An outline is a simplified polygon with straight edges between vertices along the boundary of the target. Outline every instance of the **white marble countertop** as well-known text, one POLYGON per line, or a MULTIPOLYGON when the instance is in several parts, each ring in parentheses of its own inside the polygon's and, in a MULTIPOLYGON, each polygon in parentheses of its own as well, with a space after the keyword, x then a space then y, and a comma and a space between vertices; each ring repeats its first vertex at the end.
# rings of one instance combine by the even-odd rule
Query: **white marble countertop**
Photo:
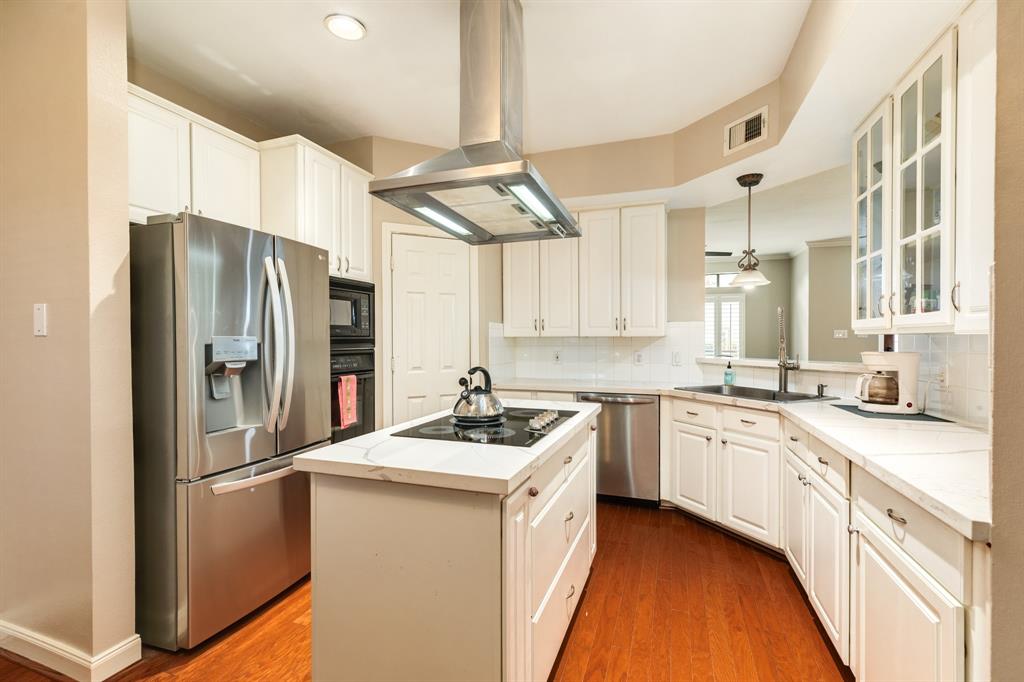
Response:
POLYGON ((991 445, 990 435, 985 431, 954 423, 880 419, 864 417, 836 408, 836 404, 853 404, 854 401, 792 403, 780 405, 780 413, 863 469, 922 507, 972 541, 989 541, 991 527, 991 514, 989 452, 991 445))
POLYGON ((601 409, 598 403, 572 403, 513 399, 504 401, 504 407, 574 410, 579 412, 531 447, 518 447, 391 436, 395 432, 450 414, 449 409, 296 456, 292 463, 296 470, 317 473, 505 495, 513 491, 567 441, 587 424, 601 409))

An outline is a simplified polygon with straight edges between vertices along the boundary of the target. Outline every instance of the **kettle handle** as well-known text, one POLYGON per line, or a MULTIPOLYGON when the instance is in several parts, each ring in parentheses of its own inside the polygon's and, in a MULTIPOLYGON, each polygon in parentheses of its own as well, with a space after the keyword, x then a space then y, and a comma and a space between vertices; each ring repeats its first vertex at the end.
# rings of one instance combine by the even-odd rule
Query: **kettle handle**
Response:
POLYGON ((862 390, 865 380, 871 375, 861 374, 856 379, 854 395, 859 399, 862 395, 862 390))
POLYGON ((484 378, 484 382, 483 391, 490 393, 492 390, 492 383, 490 375, 487 369, 479 366, 468 369, 468 375, 471 376, 477 373, 481 373, 484 378))

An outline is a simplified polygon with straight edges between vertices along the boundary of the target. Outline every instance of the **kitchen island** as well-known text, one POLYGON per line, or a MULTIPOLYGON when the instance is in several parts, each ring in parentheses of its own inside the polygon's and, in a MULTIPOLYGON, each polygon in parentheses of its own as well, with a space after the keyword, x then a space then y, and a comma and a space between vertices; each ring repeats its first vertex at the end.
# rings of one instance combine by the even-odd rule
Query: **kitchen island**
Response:
POLYGON ((295 457, 294 468, 311 473, 313 618, 313 680, 504 680, 547 679, 586 582, 596 546, 596 496, 595 461, 597 404, 508 400, 505 410, 556 410, 576 412, 528 447, 394 435, 446 416, 437 413, 295 457))

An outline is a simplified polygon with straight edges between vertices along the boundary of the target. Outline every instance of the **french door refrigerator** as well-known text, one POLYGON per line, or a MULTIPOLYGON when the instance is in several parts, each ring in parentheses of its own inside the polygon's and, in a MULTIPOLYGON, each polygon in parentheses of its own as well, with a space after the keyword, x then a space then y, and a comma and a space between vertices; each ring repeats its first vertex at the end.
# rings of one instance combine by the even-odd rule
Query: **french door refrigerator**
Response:
POLYGON ((145 643, 167 649, 191 648, 248 613, 310 572, 309 484, 306 474, 292 470, 292 456, 330 443, 329 280, 325 251, 276 236, 190 214, 150 218, 150 224, 130 226, 136 521, 137 628, 145 643))

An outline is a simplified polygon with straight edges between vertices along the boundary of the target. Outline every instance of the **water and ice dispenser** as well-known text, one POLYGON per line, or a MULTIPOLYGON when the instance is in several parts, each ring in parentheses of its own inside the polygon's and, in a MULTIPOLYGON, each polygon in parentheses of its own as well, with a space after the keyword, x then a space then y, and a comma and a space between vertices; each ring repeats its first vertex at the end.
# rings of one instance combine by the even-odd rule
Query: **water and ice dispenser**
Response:
POLYGON ((259 342, 256 336, 213 336, 210 343, 205 345, 206 357, 206 433, 260 423, 262 419, 262 377, 259 371, 259 342))

